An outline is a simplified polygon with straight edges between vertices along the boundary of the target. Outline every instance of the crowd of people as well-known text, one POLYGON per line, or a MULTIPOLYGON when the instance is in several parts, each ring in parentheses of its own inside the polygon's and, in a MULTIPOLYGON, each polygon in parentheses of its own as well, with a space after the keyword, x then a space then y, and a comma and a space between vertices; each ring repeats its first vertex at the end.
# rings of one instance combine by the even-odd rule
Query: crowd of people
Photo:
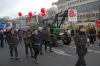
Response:
MULTIPOLYGON (((98 40, 98 44, 100 47, 100 28, 99 30, 95 30, 97 29, 92 25, 87 28, 84 27, 85 31, 86 34, 89 40, 90 45, 91 44, 95 44, 95 41, 98 40)), ((73 30, 75 29, 71 29, 69 35, 70 33, 72 37, 76 35, 74 34, 77 34, 79 31, 79 29, 73 30)))
MULTIPOLYGON (((4 31, 0 30, 0 45, 3 49, 4 45, 4 39, 5 41, 9 46, 10 55, 10 59, 14 59, 15 58, 17 60, 19 60, 18 56, 18 52, 17 48, 19 44, 23 44, 23 40, 24 41, 25 47, 25 53, 27 58, 29 56, 29 52, 30 50, 30 54, 32 58, 35 58, 35 63, 38 63, 38 56, 39 54, 43 54, 42 49, 43 44, 45 47, 45 52, 47 52, 47 46, 49 46, 49 51, 52 52, 53 52, 52 49, 53 44, 54 44, 52 36, 50 29, 51 28, 45 28, 39 27, 38 29, 30 30, 31 29, 23 30, 17 30, 13 28, 14 29, 7 29, 6 32, 2 32, 4 31), (12 53, 15 52, 15 54, 12 53)), ((88 28, 90 29, 86 30, 85 30, 83 26, 80 26, 78 30, 75 31, 73 28, 71 31, 69 31, 74 40, 75 42, 76 48, 76 52, 79 58, 76 64, 76 66, 81 66, 79 65, 86 66, 86 64, 84 58, 84 57, 87 53, 87 48, 89 45, 90 44, 94 44, 94 41, 95 43, 97 36, 99 40, 99 43, 98 43, 100 46, 100 31, 96 31, 96 29, 92 26, 88 28), (88 37, 88 41, 87 39, 88 37)))
POLYGON ((47 46, 49 46, 49 51, 52 52, 52 46, 53 42, 52 44, 52 39, 50 31, 50 28, 46 28, 44 29, 41 27, 37 28, 39 29, 32 30, 28 29, 26 30, 22 30, 18 29, 20 30, 12 29, 7 29, 6 32, 0 31, 0 44, 2 48, 4 47, 4 43, 3 43, 5 39, 5 42, 9 45, 10 55, 10 59, 14 59, 14 56, 16 60, 19 60, 18 55, 18 50, 17 49, 18 45, 23 43, 23 40, 25 45, 25 49, 26 57, 30 56, 29 55, 29 52, 27 51, 30 51, 32 59, 33 58, 35 58, 35 63, 38 63, 38 59, 37 58, 39 54, 43 54, 42 47, 44 43, 45 47, 45 51, 47 52, 47 46), (29 49, 31 50, 28 50, 29 49), (14 53, 16 54, 13 54, 14 53))

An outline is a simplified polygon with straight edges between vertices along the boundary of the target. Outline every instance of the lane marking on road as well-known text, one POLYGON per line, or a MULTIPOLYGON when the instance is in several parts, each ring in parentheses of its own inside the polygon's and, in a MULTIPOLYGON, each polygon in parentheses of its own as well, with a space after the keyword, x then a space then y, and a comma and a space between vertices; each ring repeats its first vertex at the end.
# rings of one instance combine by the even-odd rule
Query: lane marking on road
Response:
POLYGON ((55 53, 67 56, 72 56, 70 55, 65 53, 64 51, 56 49, 53 48, 53 49, 55 53))
POLYGON ((95 47, 100 48, 99 46, 90 45, 91 47, 95 47))
MULTIPOLYGON (((95 51, 90 49, 87 51, 92 52, 100 54, 100 51, 95 51)), ((67 46, 67 47, 74 48, 75 50, 76 47, 71 46, 67 46)))
POLYGON ((97 51, 89 50, 87 51, 92 52, 100 54, 100 51, 97 51))
MULTIPOLYGON (((67 53, 63 51, 58 49, 52 48, 53 52, 54 52, 61 55, 68 56, 72 56, 68 54, 65 54, 67 53)), ((48 46, 47 48, 49 48, 48 46)), ((43 47, 44 47, 44 46, 43 45, 43 47)))
POLYGON ((71 46, 67 46, 67 47, 74 48, 75 50, 76 47, 71 46))
MULTIPOLYGON (((100 48, 99 46, 90 45, 90 47, 93 47, 100 48)), ((75 48, 77 47, 69 46, 67 47, 71 47, 75 48)))

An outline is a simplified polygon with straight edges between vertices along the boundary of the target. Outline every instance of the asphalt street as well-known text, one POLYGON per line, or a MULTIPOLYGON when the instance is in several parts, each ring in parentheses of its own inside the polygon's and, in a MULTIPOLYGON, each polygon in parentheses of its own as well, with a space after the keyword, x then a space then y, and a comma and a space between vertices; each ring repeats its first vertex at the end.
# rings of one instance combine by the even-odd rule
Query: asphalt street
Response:
MULTIPOLYGON (((74 48, 76 48, 74 44, 74 42, 70 42, 72 43, 68 46, 66 45, 59 45, 58 47, 54 47, 53 50, 53 52, 44 52, 43 50, 44 54, 43 55, 39 55, 39 64, 35 64, 34 62, 34 58, 29 57, 31 56, 27 57, 25 55, 25 51, 24 44, 19 44, 18 49, 19 55, 19 59, 18 61, 12 60, 10 59, 9 52, 9 48, 7 44, 6 43, 4 48, 1 48, 0 46, 0 66, 75 66, 75 64, 77 60, 76 49, 74 48)), ((88 49, 88 52, 85 58, 87 65, 88 66, 100 66, 100 47, 98 46, 98 42, 96 41, 94 45, 90 45, 92 46, 88 49)))

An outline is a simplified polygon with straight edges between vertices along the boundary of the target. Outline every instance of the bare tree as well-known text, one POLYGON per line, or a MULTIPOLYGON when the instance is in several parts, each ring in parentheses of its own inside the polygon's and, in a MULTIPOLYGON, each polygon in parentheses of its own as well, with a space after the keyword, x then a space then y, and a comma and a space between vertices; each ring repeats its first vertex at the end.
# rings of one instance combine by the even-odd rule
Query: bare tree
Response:
POLYGON ((51 8, 47 10, 47 17, 50 19, 54 19, 54 18, 57 13, 57 11, 53 8, 51 8))

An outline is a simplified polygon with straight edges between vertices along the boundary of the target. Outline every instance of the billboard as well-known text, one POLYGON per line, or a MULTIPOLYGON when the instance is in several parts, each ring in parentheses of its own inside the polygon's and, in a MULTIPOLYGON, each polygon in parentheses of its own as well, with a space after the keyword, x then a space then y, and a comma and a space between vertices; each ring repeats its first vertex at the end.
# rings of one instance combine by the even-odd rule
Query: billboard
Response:
POLYGON ((77 22, 77 10, 75 9, 69 9, 68 12, 68 22, 77 22))
POLYGON ((5 25, 4 21, 0 20, 0 29, 3 29, 5 25))

